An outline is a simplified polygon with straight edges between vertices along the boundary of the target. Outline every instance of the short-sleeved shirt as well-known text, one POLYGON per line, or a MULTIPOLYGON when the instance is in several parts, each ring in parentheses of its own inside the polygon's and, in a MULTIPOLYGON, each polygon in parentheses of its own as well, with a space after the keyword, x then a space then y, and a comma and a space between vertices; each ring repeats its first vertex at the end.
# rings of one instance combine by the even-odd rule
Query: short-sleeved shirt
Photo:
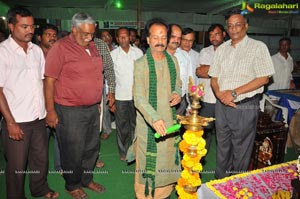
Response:
POLYGON ((118 100, 132 100, 133 98, 132 88, 133 86, 134 61, 143 56, 143 53, 139 48, 130 46, 129 49, 130 50, 126 53, 121 47, 119 47, 110 52, 113 60, 114 65, 114 69, 116 80, 116 88, 115 99, 118 100))
POLYGON ((290 81, 293 80, 292 75, 293 67, 293 63, 294 65, 293 59, 289 53, 287 59, 280 54, 280 52, 279 52, 272 56, 272 60, 274 65, 275 73, 273 76, 273 83, 270 84, 268 88, 269 90, 288 89, 290 88, 290 81))
MULTIPOLYGON (((211 46, 201 49, 199 57, 201 66, 202 65, 207 65, 211 66, 213 63, 213 61, 215 53, 214 47, 213 45, 209 45, 211 46)), ((203 101, 207 103, 216 103, 216 99, 211 87, 211 79, 209 78, 199 78, 199 83, 203 83, 204 87, 204 91, 205 95, 203 97, 203 101)))
POLYGON ((103 85, 103 68, 102 59, 99 55, 94 43, 91 41, 87 49, 79 45, 71 34, 70 35, 56 42, 49 52, 46 59, 45 76, 54 78, 56 79, 55 86, 55 92, 54 101, 60 105, 69 106, 86 106, 95 104, 101 101, 103 85))
POLYGON ((40 47, 30 42, 28 44, 27 54, 22 47, 17 44, 13 38, 10 35, 9 38, 0 44, 0 86, 2 88, 10 110, 16 122, 30 122, 36 119, 42 119, 46 116, 44 96, 43 86, 44 70, 45 62, 43 53, 40 47))
MULTIPOLYGON (((220 91, 229 90, 233 90, 239 87, 248 83, 256 78, 270 76, 274 74, 274 69, 270 54, 266 46, 263 42, 255 40, 250 38, 246 35, 235 47, 231 45, 231 40, 227 41, 217 48, 215 56, 213 65, 210 67, 209 74, 212 77, 216 77, 220 91)), ((253 91, 239 95, 235 101, 239 101, 244 99, 252 97, 258 93, 263 93, 263 86, 253 91)))

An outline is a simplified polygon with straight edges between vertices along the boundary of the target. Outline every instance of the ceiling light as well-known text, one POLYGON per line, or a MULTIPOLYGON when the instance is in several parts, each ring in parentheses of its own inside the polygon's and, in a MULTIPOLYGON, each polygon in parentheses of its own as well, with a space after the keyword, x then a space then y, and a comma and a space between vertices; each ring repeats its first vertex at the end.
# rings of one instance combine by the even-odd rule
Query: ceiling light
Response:
POLYGON ((120 9, 121 7, 122 9, 122 5, 120 1, 117 1, 115 4, 116 8, 120 9))

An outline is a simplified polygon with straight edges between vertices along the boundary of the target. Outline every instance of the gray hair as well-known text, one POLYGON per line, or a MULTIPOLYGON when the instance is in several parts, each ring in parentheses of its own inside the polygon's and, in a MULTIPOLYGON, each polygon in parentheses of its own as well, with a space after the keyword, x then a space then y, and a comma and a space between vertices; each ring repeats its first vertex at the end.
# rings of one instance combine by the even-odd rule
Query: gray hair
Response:
POLYGON ((93 24, 95 25, 96 23, 94 19, 88 14, 87 13, 79 12, 80 13, 76 13, 72 18, 72 26, 74 27, 78 27, 82 24, 93 24))

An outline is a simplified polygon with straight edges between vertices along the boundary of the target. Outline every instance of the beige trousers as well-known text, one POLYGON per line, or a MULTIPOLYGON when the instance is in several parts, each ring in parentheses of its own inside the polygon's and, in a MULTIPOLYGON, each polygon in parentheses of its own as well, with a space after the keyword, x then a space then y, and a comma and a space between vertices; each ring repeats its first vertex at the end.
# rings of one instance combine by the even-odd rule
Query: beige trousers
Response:
POLYGON ((135 185, 134 185, 136 196, 137 199, 162 199, 166 198, 171 194, 174 189, 174 184, 167 185, 162 187, 159 187, 155 188, 155 193, 153 198, 151 195, 151 187, 149 187, 149 195, 146 197, 144 193, 145 191, 145 185, 143 184, 139 184, 137 181, 137 175, 139 174, 136 174, 135 179, 135 185))
MULTIPOLYGON (((155 190, 154 197, 151 196, 152 187, 149 187, 149 195, 146 197, 144 193, 145 191, 145 185, 140 183, 139 182, 139 173, 135 173, 135 182, 134 186, 136 197, 138 199, 162 199, 166 198, 170 195, 174 189, 175 184, 171 184, 164 186, 160 187, 156 187, 155 190)), ((136 171, 138 171, 139 170, 138 165, 138 158, 136 155, 136 171)))

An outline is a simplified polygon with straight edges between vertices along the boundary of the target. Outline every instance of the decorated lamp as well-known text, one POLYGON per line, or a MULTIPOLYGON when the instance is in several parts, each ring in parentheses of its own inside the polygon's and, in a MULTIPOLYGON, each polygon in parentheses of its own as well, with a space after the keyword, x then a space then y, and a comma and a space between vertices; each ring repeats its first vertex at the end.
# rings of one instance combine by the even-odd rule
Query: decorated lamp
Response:
POLYGON ((205 156, 207 152, 205 148, 206 143, 202 136, 203 134, 203 126, 207 126, 209 122, 213 121, 215 118, 206 118, 198 115, 198 110, 201 108, 200 101, 204 94, 204 88, 202 84, 194 85, 192 78, 190 76, 189 81, 189 95, 191 99, 191 114, 187 116, 177 116, 180 122, 184 126, 186 130, 183 136, 183 140, 179 143, 179 147, 183 154, 183 158, 181 162, 183 169, 181 176, 178 180, 176 187, 177 192, 179 196, 178 199, 197 199, 197 190, 201 183, 200 175, 198 174, 203 170, 202 166, 200 162, 201 158, 205 156))

